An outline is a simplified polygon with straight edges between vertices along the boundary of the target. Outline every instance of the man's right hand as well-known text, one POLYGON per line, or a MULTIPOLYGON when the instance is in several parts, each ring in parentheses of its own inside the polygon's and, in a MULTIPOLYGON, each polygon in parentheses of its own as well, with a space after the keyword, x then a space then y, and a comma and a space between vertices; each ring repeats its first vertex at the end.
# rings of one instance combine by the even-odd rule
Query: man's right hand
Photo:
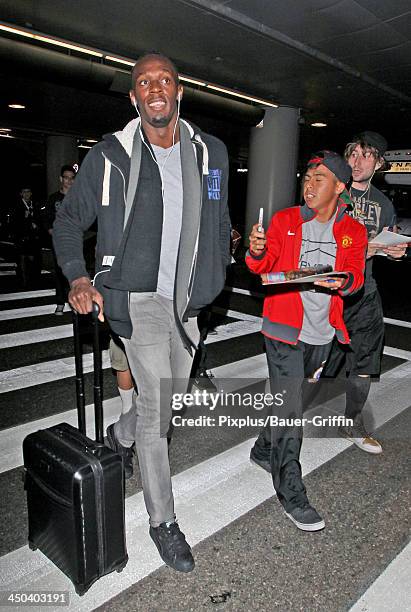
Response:
POLYGON ((257 255, 260 255, 265 248, 266 242, 266 236, 263 227, 259 232, 259 223, 253 225, 251 233, 249 237, 250 245, 250 250, 257 255))
POLYGON ((72 282, 70 291, 68 297, 69 302, 74 309, 80 314, 86 314, 92 312, 93 302, 96 302, 99 306, 100 310, 98 318, 102 322, 104 321, 103 308, 104 301, 102 295, 94 287, 91 283, 90 279, 86 277, 80 277, 72 282))

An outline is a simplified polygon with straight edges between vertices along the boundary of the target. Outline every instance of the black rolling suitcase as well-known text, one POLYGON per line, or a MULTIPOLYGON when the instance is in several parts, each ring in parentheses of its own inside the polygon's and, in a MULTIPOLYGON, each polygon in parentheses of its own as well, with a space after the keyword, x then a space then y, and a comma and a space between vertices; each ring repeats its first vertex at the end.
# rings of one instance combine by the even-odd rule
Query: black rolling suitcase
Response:
POLYGON ((29 526, 28 540, 31 549, 39 549, 69 577, 79 595, 83 595, 98 578, 115 570, 121 572, 128 560, 125 541, 124 509, 124 481, 121 457, 103 444, 103 421, 101 383, 101 356, 99 348, 98 312, 93 311, 94 399, 96 430, 96 442, 85 436, 85 405, 82 357, 77 313, 73 313, 76 372, 76 388, 79 430, 64 423, 28 435, 23 442, 23 447, 29 526))

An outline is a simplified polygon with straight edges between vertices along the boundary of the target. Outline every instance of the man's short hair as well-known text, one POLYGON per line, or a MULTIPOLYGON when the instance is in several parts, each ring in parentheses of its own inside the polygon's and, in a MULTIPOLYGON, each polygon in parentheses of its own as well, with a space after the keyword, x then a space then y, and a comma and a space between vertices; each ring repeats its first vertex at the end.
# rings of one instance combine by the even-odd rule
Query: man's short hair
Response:
POLYGON ((176 66, 172 60, 164 54, 160 52, 153 50, 155 51, 150 51, 145 53, 139 57, 133 67, 131 75, 131 81, 132 89, 134 89, 137 76, 136 73, 136 68, 138 64, 150 57, 154 57, 154 58, 166 60, 171 66, 176 85, 180 84, 179 83, 179 79, 178 70, 176 66))
POLYGON ((71 165, 64 165, 61 167, 60 176, 63 177, 64 173, 68 171, 76 175, 76 172, 73 166, 71 165))

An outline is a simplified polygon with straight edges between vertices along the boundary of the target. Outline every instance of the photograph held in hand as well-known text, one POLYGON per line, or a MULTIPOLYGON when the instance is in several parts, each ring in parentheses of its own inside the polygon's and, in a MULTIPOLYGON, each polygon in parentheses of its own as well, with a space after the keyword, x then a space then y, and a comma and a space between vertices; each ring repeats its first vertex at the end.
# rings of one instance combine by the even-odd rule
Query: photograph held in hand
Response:
POLYGON ((331 265, 319 265, 317 266, 278 272, 273 272, 261 274, 262 284, 264 285, 315 282, 319 280, 332 282, 338 278, 347 278, 348 274, 344 272, 334 272, 331 265))

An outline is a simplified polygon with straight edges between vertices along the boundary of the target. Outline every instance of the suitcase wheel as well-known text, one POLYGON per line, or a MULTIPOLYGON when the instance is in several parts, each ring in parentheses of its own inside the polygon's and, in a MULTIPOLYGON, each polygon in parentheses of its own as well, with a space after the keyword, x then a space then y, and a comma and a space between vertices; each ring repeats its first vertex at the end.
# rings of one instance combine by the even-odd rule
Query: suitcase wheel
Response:
POLYGON ((28 544, 30 550, 35 551, 37 550, 37 546, 33 544, 33 543, 29 541, 28 544))

